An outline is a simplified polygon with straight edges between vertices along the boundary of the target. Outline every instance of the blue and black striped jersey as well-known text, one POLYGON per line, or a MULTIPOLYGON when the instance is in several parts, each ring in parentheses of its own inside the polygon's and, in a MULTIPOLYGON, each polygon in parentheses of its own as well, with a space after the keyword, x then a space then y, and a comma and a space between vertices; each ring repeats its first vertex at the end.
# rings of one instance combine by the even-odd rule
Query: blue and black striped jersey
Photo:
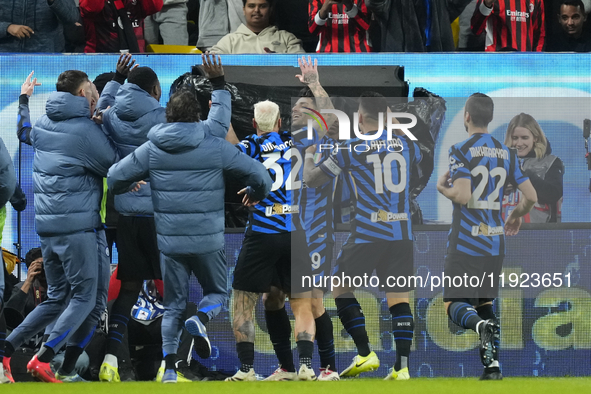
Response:
POLYGON ((271 191, 266 198, 250 209, 247 232, 265 233, 270 234, 292 231, 291 215, 299 211, 297 205, 293 203, 292 190, 293 183, 290 176, 292 166, 291 157, 295 150, 289 130, 280 133, 274 132, 266 133, 260 136, 256 135, 247 136, 243 141, 236 145, 240 150, 254 159, 260 161, 268 170, 273 181, 271 191))
POLYGON ((347 243, 370 243, 401 240, 412 240, 412 233, 409 206, 409 195, 408 183, 411 171, 416 168, 421 159, 421 154, 417 145, 405 136, 401 136, 388 140, 385 131, 377 140, 367 141, 356 138, 346 142, 333 151, 332 155, 319 166, 329 176, 336 177, 343 170, 349 171, 353 182, 352 191, 355 195, 355 215, 351 221, 351 235, 347 243))
POLYGON ((292 132, 293 143, 295 148, 293 154, 291 155, 293 172, 291 172, 292 200, 294 205, 300 207, 299 213, 291 217, 292 220, 293 230, 305 230, 305 221, 307 220, 303 212, 307 208, 308 204, 307 189, 304 184, 303 179, 303 159, 306 149, 311 146, 319 143, 320 139, 316 130, 312 129, 309 133, 307 126, 292 132))
MULTIPOLYGON (((302 218, 308 244, 309 243, 313 264, 318 267, 329 267, 324 269, 330 269, 331 261, 325 262, 327 254, 325 249, 328 248, 332 249, 335 239, 334 233, 333 206, 334 188, 336 180, 331 180, 316 188, 309 188, 304 186, 302 198, 302 218), (319 261, 315 261, 314 256, 318 256, 319 261)), ((330 156, 330 150, 321 150, 320 146, 324 144, 329 145, 336 145, 335 141, 325 136, 319 142, 316 153, 314 155, 314 163, 318 164, 330 156)), ((328 273, 323 271, 321 274, 328 273)))
POLYGON ((501 203, 505 185, 509 183, 518 185, 529 179, 521 173, 516 152, 495 139, 489 134, 476 133, 466 140, 452 146, 449 152, 449 166, 451 181, 461 178, 470 179, 472 196, 469 202, 465 206, 453 202, 453 215, 452 224, 448 237, 447 253, 459 253, 474 256, 496 256, 505 254, 504 224, 501 214, 501 203))

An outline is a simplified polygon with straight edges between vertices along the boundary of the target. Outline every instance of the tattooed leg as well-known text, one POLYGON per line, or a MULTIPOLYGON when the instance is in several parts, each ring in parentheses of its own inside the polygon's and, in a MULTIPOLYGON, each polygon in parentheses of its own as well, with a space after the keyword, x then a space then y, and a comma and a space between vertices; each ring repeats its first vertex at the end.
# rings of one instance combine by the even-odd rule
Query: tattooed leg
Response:
POLYGON ((253 314, 254 309, 259 297, 259 294, 239 290, 235 290, 234 301, 234 315, 233 324, 234 334, 237 342, 250 342, 254 343, 255 337, 253 314))
POLYGON ((291 298, 290 301, 291 306, 295 319, 295 331, 296 343, 299 357, 300 367, 301 369, 304 365, 311 370, 312 366, 311 364, 314 345, 315 323, 312 311, 312 305, 311 298, 307 297, 308 298, 291 298))

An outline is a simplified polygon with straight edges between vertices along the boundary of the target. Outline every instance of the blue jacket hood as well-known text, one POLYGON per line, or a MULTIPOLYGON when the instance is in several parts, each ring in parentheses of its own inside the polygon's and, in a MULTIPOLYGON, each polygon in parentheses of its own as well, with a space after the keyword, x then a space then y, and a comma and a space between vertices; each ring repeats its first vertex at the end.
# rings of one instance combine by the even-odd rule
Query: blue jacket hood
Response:
POLYGON ((87 100, 85 97, 75 96, 66 92, 52 92, 49 97, 46 104, 46 113, 49 119, 56 122, 80 117, 90 118, 90 108, 87 100))
POLYGON ((115 111, 118 118, 123 121, 136 121, 144 115, 161 107, 160 106, 159 102, 137 85, 130 83, 126 83, 120 87, 115 98, 115 111), (138 101, 142 103, 142 105, 138 105, 138 101))
POLYGON ((152 128, 148 134, 148 138, 159 148, 168 153, 178 153, 194 149, 204 140, 204 132, 199 122, 194 123, 172 123, 156 125, 152 128))

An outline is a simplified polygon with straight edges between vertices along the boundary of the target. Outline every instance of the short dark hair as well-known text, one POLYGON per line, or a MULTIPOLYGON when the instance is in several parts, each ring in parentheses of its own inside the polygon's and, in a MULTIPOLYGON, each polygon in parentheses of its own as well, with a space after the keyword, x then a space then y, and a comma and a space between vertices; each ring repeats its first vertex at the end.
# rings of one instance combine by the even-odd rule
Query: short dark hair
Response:
POLYGON ((166 107, 166 118, 168 123, 181 122, 189 123, 194 122, 198 122, 200 119, 200 113, 201 107, 194 93, 186 89, 180 89, 171 96, 166 107))
POLYGON ((137 67, 132 70, 129 74, 128 78, 128 82, 136 85, 145 91, 150 94, 158 82, 158 78, 155 72, 149 67, 143 66, 145 67, 137 67))
POLYGON ((306 86, 299 91, 298 97, 315 98, 314 94, 308 86, 306 86))
POLYGON ((26 254, 25 259, 25 264, 27 268, 29 268, 32 262, 37 259, 42 257, 42 252, 40 247, 30 249, 26 254))
POLYGON ((93 82, 96 87, 99 94, 99 95, 103 93, 102 92, 105 86, 108 82, 112 80, 116 73, 112 72, 106 72, 108 73, 103 73, 99 75, 95 78, 93 82))
MULTIPOLYGON (((269 7, 273 7, 274 3, 274 0, 266 0, 266 1, 269 6, 269 7)), ((245 7, 247 2, 247 0, 242 0, 243 4, 243 7, 245 7)))
POLYGON ((558 9, 558 13, 560 16, 561 6, 563 5, 567 5, 577 7, 578 5, 584 17, 585 15, 585 10, 584 3, 580 0, 561 0, 560 5, 558 9))
POLYGON ((493 100, 488 96, 484 94, 480 93, 475 93, 470 96, 466 102, 465 107, 465 112, 469 113, 473 124, 477 127, 486 127, 491 122, 493 118, 494 106, 493 100))
POLYGON ((61 73, 58 78, 56 85, 56 90, 59 92, 67 92, 76 95, 78 89, 82 84, 86 82, 90 82, 87 74, 81 71, 77 70, 68 70, 61 73))
POLYGON ((361 109, 363 109, 364 114, 375 120, 379 120, 379 113, 386 113, 388 108, 388 104, 386 98, 382 94, 372 91, 367 91, 360 94, 359 105, 361 109))

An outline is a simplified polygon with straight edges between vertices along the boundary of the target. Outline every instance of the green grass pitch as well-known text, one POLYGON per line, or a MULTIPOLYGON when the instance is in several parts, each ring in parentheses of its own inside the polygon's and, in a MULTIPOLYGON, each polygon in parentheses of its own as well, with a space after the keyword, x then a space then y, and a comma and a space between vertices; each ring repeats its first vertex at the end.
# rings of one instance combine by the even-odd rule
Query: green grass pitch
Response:
POLYGON ((384 381, 377 379, 358 379, 336 382, 202 382, 166 385, 153 382, 109 383, 85 383, 65 384, 23 383, 1 386, 0 393, 5 394, 17 393, 22 394, 115 394, 119 393, 130 394, 185 394, 205 393, 226 394, 317 394, 321 393, 340 394, 377 394, 386 393, 411 394, 415 393, 458 394, 468 393, 481 394, 491 393, 498 394, 524 394, 563 393, 568 394, 591 393, 591 377, 583 378, 506 378, 502 381, 479 381, 475 378, 419 378, 404 382, 384 381))

